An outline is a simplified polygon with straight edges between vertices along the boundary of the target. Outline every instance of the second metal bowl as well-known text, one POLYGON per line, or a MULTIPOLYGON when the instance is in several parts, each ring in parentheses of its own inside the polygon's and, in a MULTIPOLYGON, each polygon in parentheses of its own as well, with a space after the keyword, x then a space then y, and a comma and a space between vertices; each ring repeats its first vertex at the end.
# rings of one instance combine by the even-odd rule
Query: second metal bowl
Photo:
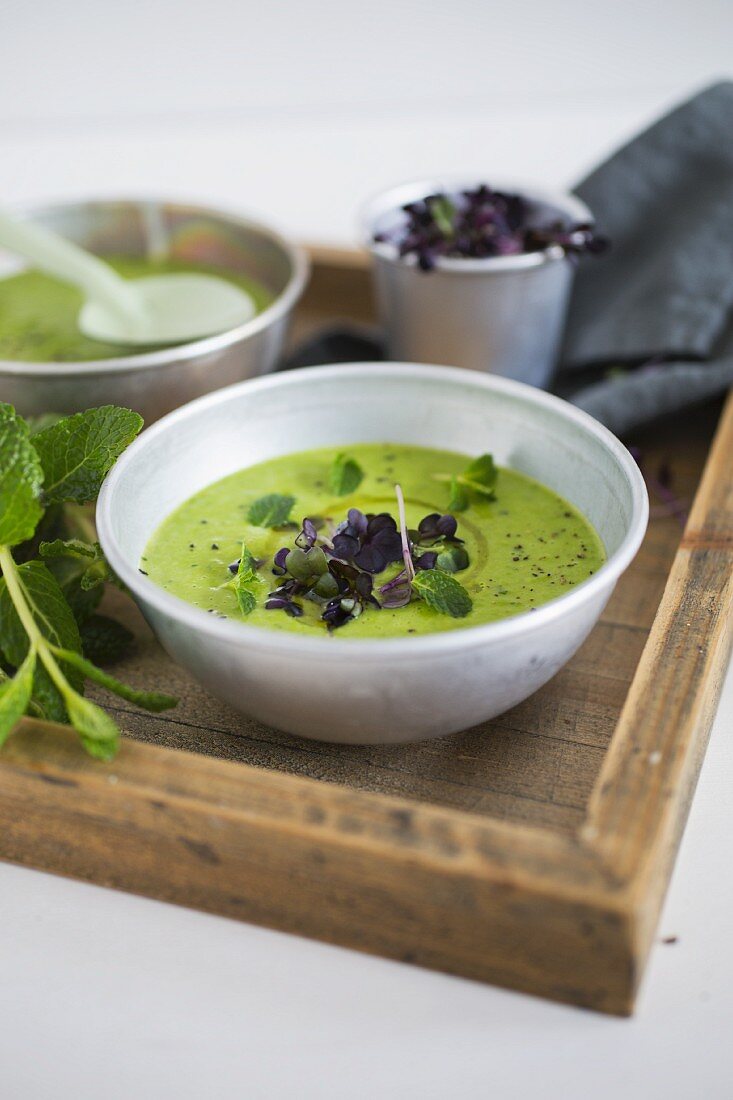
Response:
POLYGON ((54 412, 65 413, 109 403, 135 408, 148 423, 194 398, 224 386, 271 371, 281 352, 290 315, 307 282, 308 262, 303 250, 267 227, 252 220, 200 206, 154 200, 101 200, 54 204, 29 210, 27 215, 97 254, 144 256, 154 252, 175 259, 221 268, 222 272, 243 273, 263 283, 273 295, 272 304, 247 323, 219 335, 191 343, 144 353, 88 362, 27 362, 0 360, 0 399, 15 406, 25 416, 54 412))

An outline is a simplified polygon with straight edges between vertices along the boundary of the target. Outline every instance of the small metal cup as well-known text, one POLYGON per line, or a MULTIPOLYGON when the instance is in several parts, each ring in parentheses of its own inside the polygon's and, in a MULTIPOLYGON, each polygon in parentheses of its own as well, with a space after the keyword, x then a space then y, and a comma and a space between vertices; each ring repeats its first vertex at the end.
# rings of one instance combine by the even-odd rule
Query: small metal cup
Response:
MULTIPOLYGON (((440 192, 453 193, 475 187, 478 180, 451 177, 417 181, 392 188, 373 199, 365 209, 362 222, 363 239, 373 258, 374 281, 380 319, 387 336, 389 359, 436 363, 487 372, 546 388, 551 380, 559 351, 574 270, 563 249, 556 245, 539 252, 483 259, 440 259, 432 272, 422 272, 412 258, 399 258, 393 245, 374 241, 374 233, 391 229, 399 223, 403 205, 440 192)), ((572 194, 555 194, 528 187, 503 184, 501 190, 522 194, 531 204, 539 222, 590 223, 593 219, 587 207, 572 194)))

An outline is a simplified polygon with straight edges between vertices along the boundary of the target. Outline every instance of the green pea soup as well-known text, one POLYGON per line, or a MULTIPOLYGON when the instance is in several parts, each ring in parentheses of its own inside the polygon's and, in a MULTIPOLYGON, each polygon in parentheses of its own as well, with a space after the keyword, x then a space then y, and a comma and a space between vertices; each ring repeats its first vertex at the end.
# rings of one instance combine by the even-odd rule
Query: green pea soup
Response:
MULTIPOLYGON (((322 448, 279 457, 236 472, 195 494, 164 520, 148 542, 139 569, 168 592, 213 615, 279 631, 315 636, 328 635, 321 604, 308 598, 299 601, 303 613, 298 618, 264 607, 268 594, 280 581, 273 571, 273 558, 281 547, 292 547, 304 516, 322 516, 321 537, 327 538, 353 507, 367 514, 388 513, 398 521, 395 487, 399 483, 405 496, 407 528, 416 528, 425 515, 448 512, 449 485, 434 475, 460 475, 470 459, 458 453, 405 445, 369 443, 350 446, 346 453, 360 465, 365 476, 354 492, 338 497, 331 488, 330 471, 341 448, 322 448), (259 564, 256 607, 246 616, 240 612, 229 566, 240 558, 243 542, 259 564), (274 493, 293 496, 292 528, 265 529, 248 522, 249 507, 259 498, 274 493)), ((469 565, 453 575, 471 597, 471 611, 460 619, 441 613, 417 597, 398 609, 365 607, 364 612, 332 633, 334 638, 388 638, 435 633, 495 622, 539 607, 589 578, 605 560, 604 546, 594 528, 575 507, 539 482, 514 470, 499 467, 493 501, 471 492, 466 510, 454 513, 469 565)), ((379 601, 379 587, 399 573, 402 563, 392 563, 374 579, 374 592, 379 601)))

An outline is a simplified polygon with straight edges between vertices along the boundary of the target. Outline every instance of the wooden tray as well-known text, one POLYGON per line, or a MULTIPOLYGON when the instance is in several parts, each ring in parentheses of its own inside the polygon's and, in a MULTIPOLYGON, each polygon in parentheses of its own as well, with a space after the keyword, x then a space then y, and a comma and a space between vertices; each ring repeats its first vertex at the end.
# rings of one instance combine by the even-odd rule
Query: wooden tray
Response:
MULTIPOLYGON (((25 720, 0 757, 0 856, 16 862, 613 1013, 630 1013, 697 778, 730 649, 733 594, 733 402, 729 401, 709 451, 719 406, 649 432, 640 441, 650 469, 669 459, 679 495, 692 499, 704 470, 684 537, 675 517, 654 518, 638 558, 621 581, 601 621, 573 661, 537 694, 494 722, 439 741, 385 748, 334 746, 296 739, 243 719, 212 699, 164 656, 129 603, 122 608, 140 636, 139 648, 119 671, 132 683, 170 689, 182 697, 178 709, 155 718, 116 701, 111 705, 127 735, 115 764, 103 766, 87 758, 64 728, 25 720)), ((336 316, 369 323, 372 311, 365 265, 356 255, 316 252, 314 278, 297 320, 297 336, 336 316)))

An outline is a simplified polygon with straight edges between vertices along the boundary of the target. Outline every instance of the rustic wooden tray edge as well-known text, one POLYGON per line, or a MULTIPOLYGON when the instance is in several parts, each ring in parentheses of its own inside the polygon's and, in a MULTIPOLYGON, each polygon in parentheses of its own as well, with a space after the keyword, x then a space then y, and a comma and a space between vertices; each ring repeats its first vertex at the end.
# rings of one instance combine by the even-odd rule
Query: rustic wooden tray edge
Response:
MULTIPOLYGON (((727 404, 661 604, 580 830, 573 837, 484 817, 126 740, 111 770, 84 758, 66 729, 25 721, 0 758, 0 855, 5 859, 239 918, 612 1013, 631 1012, 697 777, 731 647, 730 612, 733 601, 733 398, 727 404)), ((342 263, 342 253, 320 249, 321 261, 342 263)))

